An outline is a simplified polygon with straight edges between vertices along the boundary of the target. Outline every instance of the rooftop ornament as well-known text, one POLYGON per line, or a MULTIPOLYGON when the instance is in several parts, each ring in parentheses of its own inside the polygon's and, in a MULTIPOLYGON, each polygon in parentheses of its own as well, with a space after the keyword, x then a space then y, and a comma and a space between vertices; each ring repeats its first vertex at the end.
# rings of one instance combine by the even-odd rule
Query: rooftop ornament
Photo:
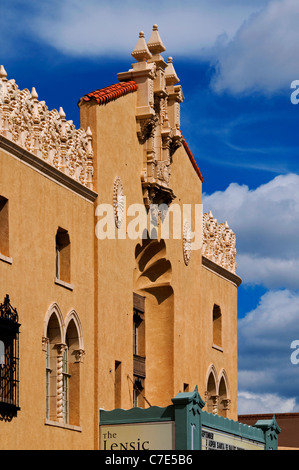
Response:
POLYGON ((0 134, 37 157, 43 160, 70 177, 88 188, 93 189, 93 160, 92 139, 91 130, 76 129, 72 120, 66 120, 66 115, 62 108, 50 111, 44 101, 39 101, 36 89, 32 88, 31 93, 28 89, 20 90, 13 79, 8 80, 6 72, 2 64, 0 70, 0 134))

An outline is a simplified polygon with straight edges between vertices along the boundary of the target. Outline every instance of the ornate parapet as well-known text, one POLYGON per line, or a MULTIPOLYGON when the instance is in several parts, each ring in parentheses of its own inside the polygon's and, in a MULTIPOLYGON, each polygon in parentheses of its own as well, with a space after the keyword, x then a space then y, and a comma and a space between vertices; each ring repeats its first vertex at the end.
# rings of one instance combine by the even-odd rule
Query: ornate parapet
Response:
POLYGON ((31 92, 27 89, 20 90, 14 80, 8 80, 4 67, 0 65, 0 134, 39 158, 88 188, 92 190, 93 164, 92 135, 90 130, 76 129, 72 121, 67 121, 63 109, 49 111, 44 101, 39 101, 35 87, 31 92))
POLYGON ((203 244, 202 255, 229 271, 235 274, 236 270, 236 237, 233 231, 228 226, 227 222, 219 224, 213 216, 211 212, 203 214, 203 244))

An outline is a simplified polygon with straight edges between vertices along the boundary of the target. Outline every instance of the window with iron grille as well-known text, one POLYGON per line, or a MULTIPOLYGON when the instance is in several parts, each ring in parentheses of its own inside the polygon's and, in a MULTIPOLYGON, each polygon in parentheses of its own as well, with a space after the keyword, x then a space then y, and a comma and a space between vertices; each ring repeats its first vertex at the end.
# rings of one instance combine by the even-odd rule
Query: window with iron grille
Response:
POLYGON ((17 310, 11 306, 9 296, 6 295, 4 302, 0 304, 0 415, 4 418, 11 418, 16 415, 18 410, 20 409, 19 404, 19 331, 20 325, 18 321, 18 317, 17 310))

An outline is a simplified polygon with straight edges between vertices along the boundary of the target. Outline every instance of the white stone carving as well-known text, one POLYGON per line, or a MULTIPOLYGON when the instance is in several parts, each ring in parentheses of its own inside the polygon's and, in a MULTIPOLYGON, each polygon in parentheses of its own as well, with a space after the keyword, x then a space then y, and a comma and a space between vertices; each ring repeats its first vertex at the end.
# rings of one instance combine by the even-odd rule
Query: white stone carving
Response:
POLYGON ((120 178, 116 177, 114 182, 113 197, 113 203, 115 222, 117 228, 120 228, 124 217, 125 209, 125 198, 123 186, 120 178))
POLYGON ((236 237, 233 231, 228 226, 227 222, 219 224, 211 212, 203 214, 203 246, 202 255, 231 272, 236 273, 236 237))
POLYGON ((192 248, 191 245, 191 238, 192 236, 191 229, 189 221, 185 220, 183 227, 183 251, 184 261, 186 265, 188 265, 190 261, 192 248))
POLYGON ((57 349, 57 387, 56 391, 57 399, 57 420, 61 422, 63 422, 63 369, 63 357, 65 350, 66 352, 67 346, 64 344, 58 344, 56 345, 57 349))
POLYGON ((39 101, 35 87, 30 93, 28 89, 20 90, 14 80, 8 80, 4 67, 0 66, 0 134, 56 168, 88 188, 92 189, 93 165, 92 135, 90 130, 76 129, 72 121, 67 121, 63 109, 49 111, 44 101, 39 101))

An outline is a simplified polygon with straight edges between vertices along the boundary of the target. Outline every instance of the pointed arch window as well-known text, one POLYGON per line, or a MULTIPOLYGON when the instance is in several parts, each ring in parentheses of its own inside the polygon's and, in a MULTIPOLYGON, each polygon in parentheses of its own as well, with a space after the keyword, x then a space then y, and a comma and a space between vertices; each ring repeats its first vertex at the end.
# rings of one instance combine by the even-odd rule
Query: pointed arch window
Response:
POLYGON ((214 414, 217 414, 218 410, 218 396, 217 377, 214 368, 212 367, 209 373, 207 381, 206 394, 207 411, 214 414))
POLYGON ((205 399, 207 406, 207 411, 211 413, 226 417, 230 408, 231 403, 228 379, 225 369, 221 369, 219 376, 217 376, 216 370, 213 364, 209 368, 207 373, 206 386, 205 399))
POLYGON ((219 388, 218 413, 220 416, 227 417, 227 413, 230 408, 230 404, 231 402, 229 392, 228 382, 226 374, 224 370, 223 369, 219 382, 219 388))
POLYGON ((69 314, 66 320, 66 337, 65 342, 67 346, 65 353, 64 390, 66 400, 65 404, 67 411, 68 420, 69 424, 78 426, 80 422, 80 398, 81 376, 81 365, 83 361, 84 351, 83 338, 81 324, 78 316, 76 312, 72 310, 69 314))
POLYGON ((80 426, 80 366, 84 354, 82 329, 78 315, 75 311, 69 313, 64 322, 60 309, 55 303, 51 308, 46 319, 45 335, 43 339, 44 347, 46 354, 46 419, 52 422, 55 421, 68 425, 80 426))
POLYGON ((62 421, 62 417, 59 412, 60 394, 60 389, 58 379, 60 372, 60 352, 63 335, 63 320, 61 312, 58 306, 54 305, 51 309, 46 324, 46 330, 44 340, 46 356, 46 415, 47 419, 55 421, 62 421))

